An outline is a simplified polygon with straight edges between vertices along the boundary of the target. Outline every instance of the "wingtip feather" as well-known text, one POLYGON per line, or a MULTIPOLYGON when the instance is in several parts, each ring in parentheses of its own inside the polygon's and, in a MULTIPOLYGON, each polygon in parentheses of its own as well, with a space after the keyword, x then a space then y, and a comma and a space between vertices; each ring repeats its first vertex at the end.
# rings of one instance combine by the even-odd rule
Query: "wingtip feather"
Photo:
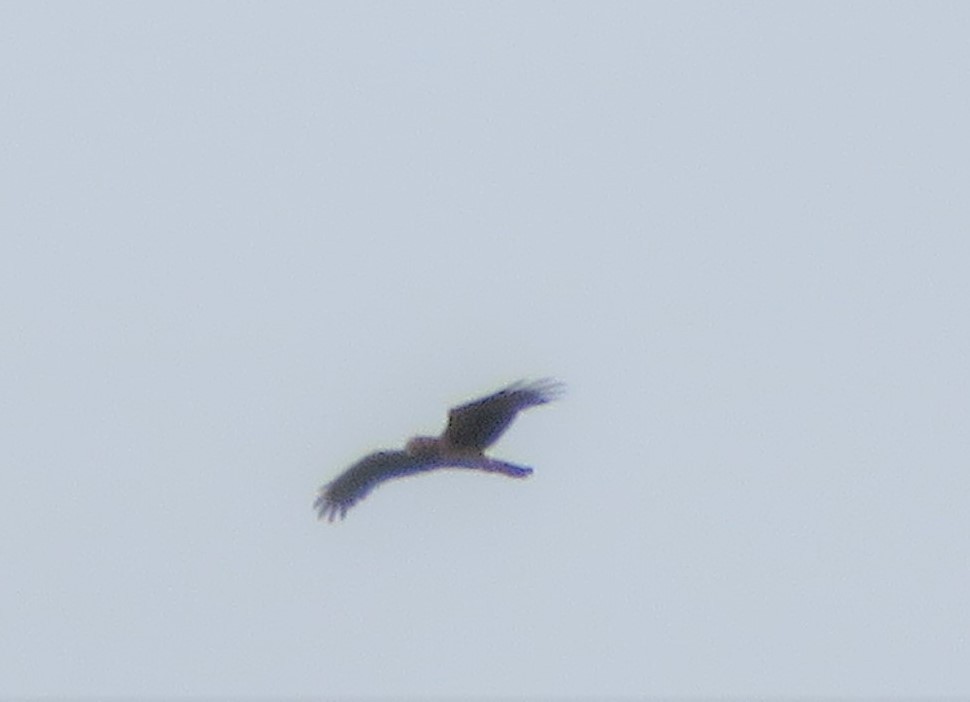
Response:
POLYGON ((546 377, 533 380, 521 379, 507 388, 508 391, 526 392, 534 396, 537 404, 542 404, 560 399, 566 393, 566 384, 553 377, 546 377))

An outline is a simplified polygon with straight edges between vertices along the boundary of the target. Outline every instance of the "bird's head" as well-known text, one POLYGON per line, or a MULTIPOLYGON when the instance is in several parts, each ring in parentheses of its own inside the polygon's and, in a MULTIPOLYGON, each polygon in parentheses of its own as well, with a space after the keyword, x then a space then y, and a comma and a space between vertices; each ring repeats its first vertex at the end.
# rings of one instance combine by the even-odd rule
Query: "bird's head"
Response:
POLYGON ((420 436, 410 438, 405 447, 405 451, 411 456, 422 457, 437 456, 440 451, 440 443, 438 437, 420 436))

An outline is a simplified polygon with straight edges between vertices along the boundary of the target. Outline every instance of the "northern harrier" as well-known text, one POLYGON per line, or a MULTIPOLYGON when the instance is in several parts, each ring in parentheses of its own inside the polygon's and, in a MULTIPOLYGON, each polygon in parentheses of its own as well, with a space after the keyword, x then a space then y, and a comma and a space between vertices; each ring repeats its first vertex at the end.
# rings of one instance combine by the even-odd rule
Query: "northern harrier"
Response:
POLYGON ((498 440, 520 410, 550 402, 560 394, 562 386, 553 380, 547 379, 531 383, 517 382, 495 393, 450 410, 447 425, 440 437, 417 436, 409 440, 403 451, 379 451, 366 456, 321 489, 314 505, 320 519, 326 519, 331 522, 338 516, 342 519, 350 507, 363 498, 377 485, 388 479, 402 477, 442 468, 472 469, 503 474, 510 477, 523 478, 533 473, 531 468, 485 457, 484 450, 498 440))

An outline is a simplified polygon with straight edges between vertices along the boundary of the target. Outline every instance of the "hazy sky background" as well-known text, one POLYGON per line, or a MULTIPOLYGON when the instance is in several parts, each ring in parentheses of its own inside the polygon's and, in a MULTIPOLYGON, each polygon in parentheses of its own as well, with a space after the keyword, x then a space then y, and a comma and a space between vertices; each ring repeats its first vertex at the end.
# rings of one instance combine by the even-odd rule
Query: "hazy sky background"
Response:
POLYGON ((0 10, 0 433, 0 694, 502 695, 807 695, 970 694, 970 5, 963 3, 84 3, 5 3, 0 10), (564 401, 523 414, 494 453, 537 469, 528 482, 453 472, 384 485, 335 526, 315 521, 314 491, 363 453, 441 429, 447 408, 519 378, 549 375, 569 383, 564 401))

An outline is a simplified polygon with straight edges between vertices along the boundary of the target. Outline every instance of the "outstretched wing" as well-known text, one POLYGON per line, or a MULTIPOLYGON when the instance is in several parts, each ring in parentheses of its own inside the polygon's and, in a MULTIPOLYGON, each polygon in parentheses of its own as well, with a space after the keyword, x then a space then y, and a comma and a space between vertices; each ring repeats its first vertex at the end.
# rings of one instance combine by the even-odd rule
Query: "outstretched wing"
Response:
POLYGON ((343 519, 348 509, 366 496, 374 487, 386 480, 446 467, 469 469, 501 474, 513 478, 525 478, 533 472, 532 468, 484 457, 419 458, 402 451, 386 451, 370 454, 353 465, 334 480, 322 487, 314 504, 320 518, 333 522, 338 516, 343 519))
POLYGON ((322 487, 314 505, 320 519, 326 519, 331 522, 338 516, 342 519, 349 508, 362 499, 375 487, 382 482, 393 478, 406 476, 440 467, 440 462, 414 456, 402 451, 385 451, 371 454, 357 462, 328 484, 322 487))
POLYGON ((535 405, 545 404, 556 398, 561 391, 562 386, 554 380, 545 379, 531 383, 518 382, 494 394, 455 408, 450 411, 447 427, 444 433, 444 438, 452 447, 482 450, 495 442, 508 427, 519 411, 535 405))

